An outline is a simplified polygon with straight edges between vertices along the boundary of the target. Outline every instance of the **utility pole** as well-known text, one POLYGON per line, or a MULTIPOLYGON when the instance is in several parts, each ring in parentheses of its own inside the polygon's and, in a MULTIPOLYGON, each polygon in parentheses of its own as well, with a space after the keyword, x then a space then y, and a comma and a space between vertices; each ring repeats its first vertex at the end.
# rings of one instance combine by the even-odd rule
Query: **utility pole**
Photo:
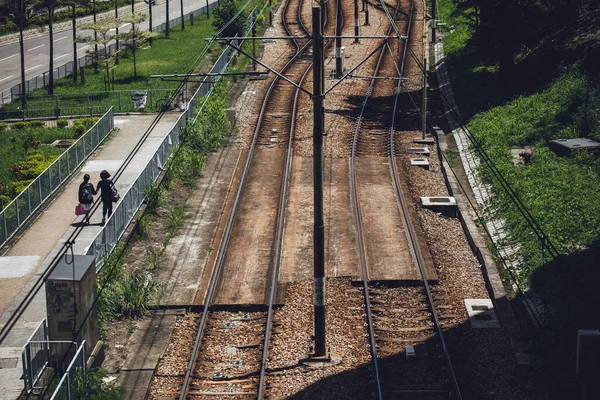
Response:
POLYGON ((363 25, 368 26, 369 24, 369 7, 368 0, 366 0, 364 1, 365 7, 365 24, 363 25))
MULTIPOLYGON (((354 43, 359 43, 359 38, 358 40, 359 33, 359 29, 358 25, 359 21, 358 4, 358 0, 354 0, 354 18, 355 34, 354 43)), ((364 0, 363 1, 363 6, 364 4, 364 0)))
POLYGON ((422 106, 422 138, 425 139, 427 127, 426 125, 427 105, 427 59, 424 59, 423 66, 424 70, 423 77, 423 83, 422 106))
POLYGON ((269 26, 273 26, 273 21, 272 23, 273 15, 272 4, 272 0, 269 0, 269 26))
POLYGON ((314 334, 315 338, 314 357, 326 357, 325 310, 326 312, 325 289, 324 242, 323 195, 323 162, 322 158, 323 132, 322 122, 324 117, 322 77, 323 73, 323 42, 321 18, 321 7, 316 6, 312 8, 312 24, 313 32, 312 37, 313 57, 313 159, 314 205, 314 309, 315 327, 314 334))

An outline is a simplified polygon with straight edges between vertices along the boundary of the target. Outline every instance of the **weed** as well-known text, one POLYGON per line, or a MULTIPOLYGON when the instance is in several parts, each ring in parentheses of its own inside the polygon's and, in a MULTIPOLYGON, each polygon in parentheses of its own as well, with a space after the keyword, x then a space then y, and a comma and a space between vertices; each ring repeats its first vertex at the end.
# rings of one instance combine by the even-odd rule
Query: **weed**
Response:
POLYGON ((161 287, 157 282, 153 281, 151 275, 141 270, 137 269, 126 276, 124 280, 119 283, 119 291, 121 295, 121 303, 119 304, 118 311, 121 317, 126 318, 139 318, 143 316, 147 313, 149 305, 160 291, 161 287))
POLYGON ((454 168, 458 159, 459 156, 457 151, 456 151, 453 149, 449 148, 445 150, 445 154, 451 167, 454 168))
POLYGON ((172 234, 178 229, 183 226, 183 222, 185 218, 185 212, 186 208, 185 205, 176 205, 171 211, 168 217, 168 231, 172 234))
POLYGON ((159 182, 154 182, 146 187, 145 191, 146 199, 146 212, 151 215, 158 215, 160 208, 164 205, 168 198, 168 193, 163 186, 158 183, 159 182))
POLYGON ((159 265, 159 261, 162 254, 162 249, 164 248, 156 247, 151 247, 148 251, 146 255, 146 261, 147 269, 152 271, 153 270, 159 265))
POLYGON ((151 224, 155 221, 153 216, 148 214, 144 214, 138 221, 136 234, 138 239, 143 240, 147 239, 149 237, 151 224))

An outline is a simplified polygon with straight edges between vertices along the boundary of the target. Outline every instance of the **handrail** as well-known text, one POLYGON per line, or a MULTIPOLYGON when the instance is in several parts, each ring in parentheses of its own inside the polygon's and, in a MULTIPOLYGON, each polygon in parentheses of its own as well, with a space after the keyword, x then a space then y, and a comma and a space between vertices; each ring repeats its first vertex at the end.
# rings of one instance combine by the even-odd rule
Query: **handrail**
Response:
POLYGON ((113 111, 111 107, 90 129, 75 142, 39 175, 0 212, 0 246, 2 246, 16 234, 19 230, 45 203, 72 175, 109 134, 114 126, 113 111), (59 180, 53 186, 54 180, 59 180))

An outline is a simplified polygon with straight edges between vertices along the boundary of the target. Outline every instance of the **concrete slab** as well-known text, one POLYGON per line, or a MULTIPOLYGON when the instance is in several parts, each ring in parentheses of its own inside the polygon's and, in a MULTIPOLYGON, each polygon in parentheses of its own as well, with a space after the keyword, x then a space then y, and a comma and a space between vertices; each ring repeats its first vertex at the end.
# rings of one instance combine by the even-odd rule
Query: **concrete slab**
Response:
POLYGON ((467 310, 472 328, 478 329, 481 328, 501 328, 491 300, 492 299, 464 299, 465 306, 467 310))
POLYGON ((40 256, 10 256, 6 257, 0 257, 0 278, 15 278, 22 277, 30 273, 38 264, 40 256))
MULTIPOLYGON (((123 163, 123 160, 89 160, 86 164, 81 170, 81 172, 89 173, 94 172, 99 172, 103 170, 112 171, 113 173, 119 169, 123 163)), ((92 176, 90 180, 96 184, 96 179, 100 180, 99 176, 92 176)))
POLYGON ((429 170, 430 166, 429 160, 426 158, 411 158, 410 161, 411 165, 423 168, 427 170, 429 170))
POLYGON ((426 147, 416 147, 412 148, 406 148, 405 153, 410 154, 420 154, 425 156, 429 156, 430 154, 430 150, 426 147))

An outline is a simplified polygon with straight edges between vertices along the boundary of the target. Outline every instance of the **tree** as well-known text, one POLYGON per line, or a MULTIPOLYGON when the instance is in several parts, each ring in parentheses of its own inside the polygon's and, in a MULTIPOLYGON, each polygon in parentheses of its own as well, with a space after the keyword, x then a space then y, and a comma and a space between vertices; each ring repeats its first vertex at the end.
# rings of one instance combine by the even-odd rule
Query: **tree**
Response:
POLYGON ((63 3, 69 5, 71 8, 72 32, 73 50, 73 81, 77 83, 78 71, 77 43, 77 37, 76 33, 77 27, 76 10, 78 6, 87 6, 90 0, 64 0, 63 3))
POLYGON ((137 72, 136 55, 138 50, 142 50, 148 48, 148 42, 157 35, 155 32, 143 31, 139 28, 139 23, 144 21, 147 17, 145 14, 135 14, 133 15, 122 19, 123 22, 128 22, 132 24, 132 29, 128 32, 120 34, 116 37, 119 40, 124 40, 127 46, 131 51, 133 56, 134 72, 134 77, 137 77, 137 72))
POLYGON ((48 13, 48 21, 49 43, 49 71, 48 90, 48 94, 52 95, 54 91, 54 75, 53 71, 54 67, 54 56, 53 23, 54 11, 56 6, 60 4, 58 0, 38 0, 35 4, 35 8, 41 11, 43 10, 48 13))
POLYGON ((25 62, 24 47, 23 30, 25 29, 30 12, 32 7, 30 3, 23 0, 5 0, 4 3, 0 4, 0 15, 8 21, 16 25, 19 30, 20 59, 21 63, 21 88, 20 93, 22 109, 26 109, 26 97, 25 74, 25 62))
POLYGON ((95 66, 100 62, 104 63, 107 76, 109 78, 109 72, 114 66, 118 51, 111 54, 109 53, 108 46, 109 42, 113 40, 113 36, 109 34, 110 31, 117 28, 122 22, 122 19, 112 18, 107 18, 94 23, 81 24, 80 29, 89 29, 94 31, 94 40, 90 37, 78 37, 76 41, 94 45, 91 49, 86 52, 92 56, 95 66), (98 46, 102 46, 102 48, 98 50, 98 46))
MULTIPOLYGON (((226 0, 219 6, 214 9, 214 19, 212 23, 214 27, 218 30, 222 29, 237 13, 239 10, 234 0, 226 0)), ((246 26, 245 26, 247 17, 246 12, 242 12, 232 23, 228 25, 222 33, 222 36, 227 37, 232 37, 238 34, 242 34, 245 30, 246 26)))

